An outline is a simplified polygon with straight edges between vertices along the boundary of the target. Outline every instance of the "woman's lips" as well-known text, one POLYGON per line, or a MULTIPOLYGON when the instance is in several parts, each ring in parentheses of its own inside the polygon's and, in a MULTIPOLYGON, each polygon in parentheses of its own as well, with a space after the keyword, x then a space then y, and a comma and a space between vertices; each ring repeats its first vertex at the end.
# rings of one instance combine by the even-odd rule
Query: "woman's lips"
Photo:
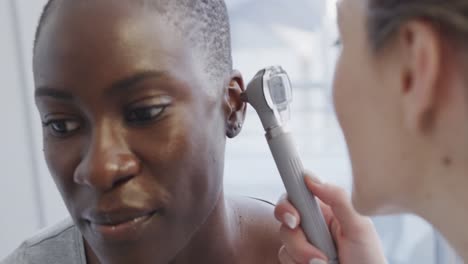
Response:
POLYGON ((151 222, 156 220, 160 215, 161 210, 154 210, 156 211, 146 212, 120 213, 103 213, 95 214, 95 216, 87 218, 87 220, 92 231, 102 239, 112 241, 123 241, 136 239, 138 236, 151 222))

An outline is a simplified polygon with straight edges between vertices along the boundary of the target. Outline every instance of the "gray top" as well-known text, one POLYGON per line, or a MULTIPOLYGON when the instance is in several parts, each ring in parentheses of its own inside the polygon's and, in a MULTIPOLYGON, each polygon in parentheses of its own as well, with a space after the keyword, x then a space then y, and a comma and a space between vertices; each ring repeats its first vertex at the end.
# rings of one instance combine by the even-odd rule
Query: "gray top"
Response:
MULTIPOLYGON (((22 243, 14 252, 5 259, 0 261, 0 264, 86 264, 86 259, 83 239, 81 233, 70 218, 68 218, 57 224, 43 230, 31 238, 22 243)), ((270 204, 274 206, 274 204, 264 200, 252 197, 249 198, 270 204)))
POLYGON ((82 236, 78 229, 74 224, 71 219, 67 219, 51 227, 44 229, 34 236, 24 242, 10 255, 5 259, 0 261, 0 264, 69 264, 86 264, 86 259, 84 249, 82 236))

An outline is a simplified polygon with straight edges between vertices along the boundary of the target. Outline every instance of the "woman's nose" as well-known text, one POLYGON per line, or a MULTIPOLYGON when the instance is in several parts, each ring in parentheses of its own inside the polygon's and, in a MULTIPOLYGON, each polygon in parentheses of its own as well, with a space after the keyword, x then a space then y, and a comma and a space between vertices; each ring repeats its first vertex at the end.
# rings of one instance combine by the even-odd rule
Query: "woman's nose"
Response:
POLYGON ((86 185, 94 189, 104 192, 108 191, 134 178, 140 172, 140 163, 138 159, 131 150, 126 141, 125 136, 116 129, 111 126, 103 126, 98 129, 94 129, 87 150, 75 171, 74 176, 74 180, 77 184, 86 185))

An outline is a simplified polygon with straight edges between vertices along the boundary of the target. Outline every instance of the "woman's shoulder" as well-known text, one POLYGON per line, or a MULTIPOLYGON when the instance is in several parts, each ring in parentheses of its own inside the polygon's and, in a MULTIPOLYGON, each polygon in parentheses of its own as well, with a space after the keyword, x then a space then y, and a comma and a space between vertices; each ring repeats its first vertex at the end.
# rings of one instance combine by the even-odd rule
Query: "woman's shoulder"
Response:
POLYGON ((85 263, 82 258, 82 254, 84 251, 81 236, 78 230, 71 219, 66 219, 52 226, 45 228, 30 238, 26 240, 4 260, 0 261, 0 264, 27 263, 65 263, 80 264, 85 263))
POLYGON ((230 199, 231 205, 233 205, 238 214, 242 244, 242 249, 249 254, 251 259, 256 259, 251 263, 278 263, 277 256, 281 243, 279 232, 280 224, 274 217, 274 204, 266 200, 256 198, 236 196, 232 196, 230 199))

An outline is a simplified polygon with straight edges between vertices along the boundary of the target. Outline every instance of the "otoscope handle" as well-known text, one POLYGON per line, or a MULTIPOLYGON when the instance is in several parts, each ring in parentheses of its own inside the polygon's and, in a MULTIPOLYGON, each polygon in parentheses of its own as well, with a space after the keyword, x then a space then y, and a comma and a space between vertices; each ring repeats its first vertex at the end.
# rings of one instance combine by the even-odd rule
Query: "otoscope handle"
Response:
POLYGON ((300 213, 301 221, 301 226, 304 231, 309 242, 326 254, 329 259, 329 264, 338 264, 338 259, 335 245, 323 216, 319 205, 314 196, 306 187, 304 181, 304 171, 303 166, 290 134, 285 132, 282 127, 279 126, 267 131, 266 136, 270 149, 275 161, 285 187, 288 195, 288 198, 300 213))

